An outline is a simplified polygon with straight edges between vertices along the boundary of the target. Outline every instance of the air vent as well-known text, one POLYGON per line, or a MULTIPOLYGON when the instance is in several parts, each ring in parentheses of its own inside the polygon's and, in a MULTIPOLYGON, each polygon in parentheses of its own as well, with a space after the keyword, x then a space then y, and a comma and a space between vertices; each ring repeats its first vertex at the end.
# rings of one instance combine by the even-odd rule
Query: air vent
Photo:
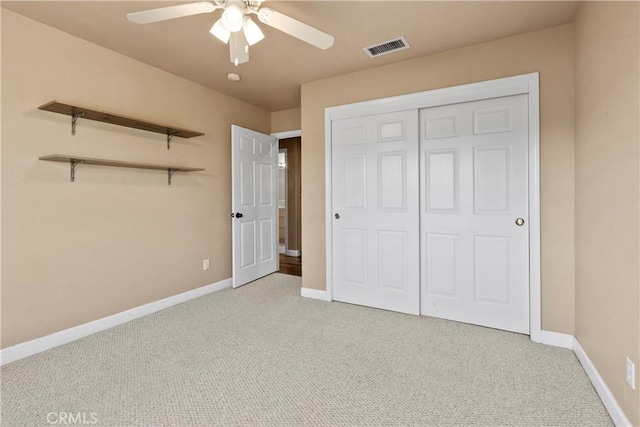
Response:
POLYGON ((383 42, 379 44, 367 47, 363 49, 367 55, 373 58, 379 56, 406 49, 410 47, 408 41, 403 37, 398 37, 398 38, 391 40, 383 42))

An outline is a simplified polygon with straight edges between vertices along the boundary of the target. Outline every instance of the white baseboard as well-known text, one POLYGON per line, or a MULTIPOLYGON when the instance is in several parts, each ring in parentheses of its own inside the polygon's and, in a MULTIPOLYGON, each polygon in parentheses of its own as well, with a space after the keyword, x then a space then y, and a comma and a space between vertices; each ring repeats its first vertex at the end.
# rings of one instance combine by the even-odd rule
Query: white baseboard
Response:
POLYGON ((569 349, 574 350, 574 345, 575 339, 572 335, 542 330, 540 333, 540 343, 547 345, 569 349))
POLYGON ((540 334, 540 343, 572 350, 575 354, 592 383, 615 425, 619 427, 624 427, 632 425, 627 418, 611 392, 582 347, 576 338, 572 335, 543 330, 540 334))
POLYGON ((619 427, 628 426, 632 425, 620 406, 591 361, 577 339, 574 339, 574 346, 573 350, 580 362, 592 383, 615 425, 619 427))
POLYGON ((288 248, 285 252, 285 255, 293 257, 300 257, 301 255, 301 251, 299 250, 288 250, 288 248))
POLYGON ((319 290, 308 288, 301 287, 301 296, 307 298, 316 299, 324 301, 331 301, 328 297, 327 292, 323 290, 319 290))
POLYGON ((6 364, 79 339, 86 336, 93 334, 173 306, 232 286, 232 279, 230 278, 218 282, 153 302, 71 328, 0 350, 0 365, 6 364))
MULTIPOLYGON (((76 340, 94 333, 102 331, 170 307, 232 286, 232 277, 218 282, 153 302, 100 319, 10 347, 0 350, 0 366, 76 340)), ((632 425, 577 339, 571 335, 542 330, 540 334, 542 344, 554 346, 573 350, 616 426, 620 427, 632 425)), ((327 291, 301 287, 301 297, 329 301, 327 291)))

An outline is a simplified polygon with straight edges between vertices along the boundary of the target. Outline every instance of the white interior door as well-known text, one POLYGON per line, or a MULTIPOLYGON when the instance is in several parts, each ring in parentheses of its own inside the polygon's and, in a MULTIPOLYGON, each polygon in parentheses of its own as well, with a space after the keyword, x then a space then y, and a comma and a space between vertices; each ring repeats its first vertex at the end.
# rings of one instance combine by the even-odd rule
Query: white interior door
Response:
POLYGON ((523 333, 529 333, 528 120, 527 94, 424 109, 420 111, 421 129, 420 155, 421 167, 421 252, 422 314, 523 333))
POLYGON ((333 300, 419 315, 419 237, 418 110, 332 121, 332 205, 334 217, 332 226, 333 244, 333 300))
POLYGON ((276 138, 234 125, 232 125, 232 196, 233 224, 232 228, 233 244, 233 287, 240 286, 278 270, 278 220, 277 197, 277 142, 276 138))

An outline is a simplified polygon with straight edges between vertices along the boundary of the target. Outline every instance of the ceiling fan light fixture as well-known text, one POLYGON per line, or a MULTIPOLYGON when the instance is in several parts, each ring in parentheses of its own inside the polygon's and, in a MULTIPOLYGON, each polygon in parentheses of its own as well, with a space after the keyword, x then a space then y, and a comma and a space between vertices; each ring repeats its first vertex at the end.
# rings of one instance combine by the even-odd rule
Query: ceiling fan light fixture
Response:
POLYGON ((260 41, 265 37, 263 33, 257 24, 247 15, 244 19, 244 25, 243 25, 245 37, 249 46, 252 46, 260 41))
POLYGON ((226 29, 223 25, 221 19, 218 19, 215 23, 210 30, 210 33, 227 45, 231 36, 231 32, 226 29))
POLYGON ((237 4, 230 4, 224 11, 220 20, 225 29, 231 32, 237 32, 242 30, 244 21, 244 13, 237 4))
POLYGON ((260 7, 264 0, 212 0, 193 3, 181 4, 126 14, 130 21, 140 24, 145 24, 207 13, 220 9, 224 9, 222 15, 214 24, 209 31, 216 38, 229 45, 230 59, 235 66, 249 61, 249 46, 257 43, 265 37, 260 27, 247 15, 255 14, 262 23, 321 49, 327 49, 334 44, 334 37, 306 24, 272 9, 260 7))

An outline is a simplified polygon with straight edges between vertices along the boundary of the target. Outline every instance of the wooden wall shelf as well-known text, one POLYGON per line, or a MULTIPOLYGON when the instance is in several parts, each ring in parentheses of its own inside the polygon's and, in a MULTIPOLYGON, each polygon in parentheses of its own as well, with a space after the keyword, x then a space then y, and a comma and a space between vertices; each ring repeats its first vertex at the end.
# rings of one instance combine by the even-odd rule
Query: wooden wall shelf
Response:
POLYGON ((166 135, 167 139, 167 149, 169 149, 171 140, 174 136, 185 138, 190 138, 204 135, 203 133, 137 119, 117 114, 101 111, 54 100, 38 107, 41 110, 48 111, 71 116, 71 128, 72 135, 75 135, 76 121, 80 118, 102 122, 120 126, 143 130, 166 135))
POLYGON ((171 179, 174 173, 179 172, 186 172, 203 171, 206 169, 189 167, 164 165, 144 163, 129 162, 114 160, 90 158, 85 157, 55 154, 39 157, 39 160, 63 162, 70 164, 71 172, 70 181, 74 183, 75 177, 75 170, 77 166, 81 164, 131 168, 143 169, 162 170, 167 171, 168 175, 168 184, 171 185, 171 179))

